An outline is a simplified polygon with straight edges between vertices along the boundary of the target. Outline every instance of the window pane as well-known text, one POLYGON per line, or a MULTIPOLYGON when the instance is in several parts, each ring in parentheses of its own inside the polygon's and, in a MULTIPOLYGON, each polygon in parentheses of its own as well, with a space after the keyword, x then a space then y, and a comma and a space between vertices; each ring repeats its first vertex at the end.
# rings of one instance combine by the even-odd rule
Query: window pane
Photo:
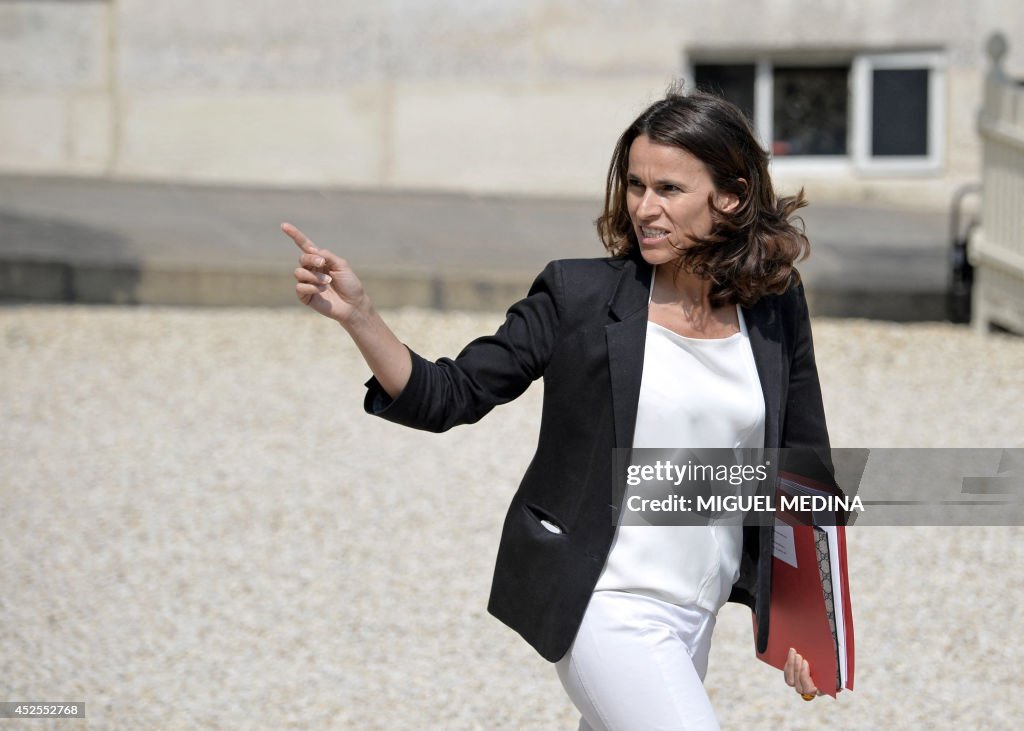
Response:
POLYGON ((831 67, 775 67, 774 72, 773 117, 774 125, 773 154, 778 156, 791 155, 845 155, 847 151, 848 121, 848 84, 849 66, 831 67))
POLYGON ((747 116, 750 121, 754 121, 754 94, 755 66, 751 64, 701 64, 695 66, 695 83, 698 89, 721 96, 739 107, 747 116))
POLYGON ((928 152, 928 69, 886 69, 872 71, 872 132, 871 155, 876 156, 926 156, 928 152))

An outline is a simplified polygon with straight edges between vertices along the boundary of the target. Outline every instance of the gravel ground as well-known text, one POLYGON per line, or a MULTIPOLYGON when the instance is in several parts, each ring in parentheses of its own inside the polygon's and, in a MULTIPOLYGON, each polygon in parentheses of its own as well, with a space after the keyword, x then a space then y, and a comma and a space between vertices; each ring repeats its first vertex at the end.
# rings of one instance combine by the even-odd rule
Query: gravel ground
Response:
MULTIPOLYGON (((0 728, 189 729, 574 729, 577 715, 563 696, 552 667, 484 610, 504 509, 531 454, 539 412, 540 387, 473 426, 431 436, 362 415, 364 366, 338 327, 296 305, 290 310, 223 310, 44 306, 0 308, 3 425, 0 434, 0 700, 86 701, 87 721, 0 721, 0 728)), ((731 604, 721 611, 706 685, 725 729, 1011 728, 1024 714, 1019 675, 1022 665, 1024 528, 851 528, 848 538, 857 635, 857 690, 806 704, 784 685, 780 673, 753 659, 749 611, 731 604)), ((836 446, 1024 447, 1024 340, 1003 336, 977 337, 958 327, 817 320, 814 333, 831 432, 836 446)), ((432 357, 455 353, 470 337, 493 330, 501 316, 400 311, 388 315, 397 332, 413 347, 432 357)))

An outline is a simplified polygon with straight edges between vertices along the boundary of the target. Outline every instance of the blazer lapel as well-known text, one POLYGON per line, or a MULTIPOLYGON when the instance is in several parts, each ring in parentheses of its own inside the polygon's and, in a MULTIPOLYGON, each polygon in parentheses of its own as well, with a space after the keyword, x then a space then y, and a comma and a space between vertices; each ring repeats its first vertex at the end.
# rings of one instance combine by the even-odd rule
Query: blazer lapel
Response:
POLYGON ((629 259, 624 262, 623 270, 608 305, 612 322, 605 326, 609 365, 616 447, 629 449, 632 445, 639 395, 641 386, 646 335, 646 329, 652 269, 646 262, 629 259))
POLYGON ((776 298, 766 296, 749 308, 742 308, 765 402, 765 446, 771 448, 779 446, 781 423, 782 343, 782 329, 779 314, 774 304, 776 298))

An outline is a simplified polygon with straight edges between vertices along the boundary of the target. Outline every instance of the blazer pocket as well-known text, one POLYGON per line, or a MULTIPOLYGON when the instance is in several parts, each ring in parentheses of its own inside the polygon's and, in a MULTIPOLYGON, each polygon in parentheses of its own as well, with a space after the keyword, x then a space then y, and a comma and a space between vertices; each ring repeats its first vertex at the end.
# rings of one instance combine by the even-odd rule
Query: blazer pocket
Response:
POLYGON ((542 528, 552 535, 563 535, 567 532, 563 523, 550 513, 530 503, 523 503, 523 507, 527 514, 542 528))

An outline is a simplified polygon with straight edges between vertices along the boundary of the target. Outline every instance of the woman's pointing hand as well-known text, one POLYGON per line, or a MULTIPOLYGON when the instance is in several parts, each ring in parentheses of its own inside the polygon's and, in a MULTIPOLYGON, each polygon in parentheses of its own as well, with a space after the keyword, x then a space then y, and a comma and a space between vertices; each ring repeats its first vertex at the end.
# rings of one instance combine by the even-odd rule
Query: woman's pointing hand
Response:
POLYGON ((326 249, 318 248, 301 230, 289 223, 282 223, 281 230, 291 238, 302 252, 299 258, 299 267, 295 268, 296 293, 301 302, 319 313, 344 324, 355 314, 366 310, 368 302, 363 286, 345 260, 326 249))
POLYGON ((408 382, 412 369, 411 353, 396 337, 373 307, 359 279, 345 261, 328 250, 316 247, 311 240, 296 227, 284 222, 280 229, 291 238, 302 252, 299 258, 299 266, 294 273, 297 283, 295 289, 300 301, 312 309, 340 323, 350 336, 383 389, 393 398, 397 398, 408 382))

